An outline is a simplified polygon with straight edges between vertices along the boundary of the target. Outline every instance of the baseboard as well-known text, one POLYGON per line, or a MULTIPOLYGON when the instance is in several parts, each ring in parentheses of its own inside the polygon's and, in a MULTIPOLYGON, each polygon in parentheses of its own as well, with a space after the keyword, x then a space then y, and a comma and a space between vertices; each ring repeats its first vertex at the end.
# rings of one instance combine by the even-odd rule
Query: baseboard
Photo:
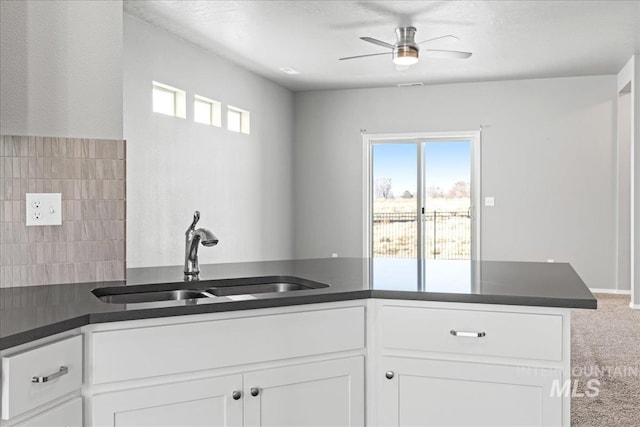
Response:
POLYGON ((609 289, 607 289, 589 288, 592 293, 600 293, 613 294, 628 295, 632 294, 630 290, 609 289))
POLYGON ((640 304, 635 304, 631 303, 629 304, 630 308, 635 309, 636 309, 640 310, 640 304))

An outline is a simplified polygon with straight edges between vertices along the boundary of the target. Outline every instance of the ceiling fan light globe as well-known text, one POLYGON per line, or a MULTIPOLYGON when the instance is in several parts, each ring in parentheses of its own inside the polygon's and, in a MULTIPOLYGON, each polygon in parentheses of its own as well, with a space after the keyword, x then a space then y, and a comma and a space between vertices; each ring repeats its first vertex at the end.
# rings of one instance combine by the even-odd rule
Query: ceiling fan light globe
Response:
POLYGON ((393 60, 394 64, 401 66, 408 66, 416 64, 418 62, 418 58, 417 57, 407 56, 398 56, 400 57, 395 57, 393 60))
POLYGON ((404 47, 400 47, 393 50, 393 60, 394 64, 402 66, 409 66, 417 63, 419 58, 419 51, 413 47, 408 46, 404 47))

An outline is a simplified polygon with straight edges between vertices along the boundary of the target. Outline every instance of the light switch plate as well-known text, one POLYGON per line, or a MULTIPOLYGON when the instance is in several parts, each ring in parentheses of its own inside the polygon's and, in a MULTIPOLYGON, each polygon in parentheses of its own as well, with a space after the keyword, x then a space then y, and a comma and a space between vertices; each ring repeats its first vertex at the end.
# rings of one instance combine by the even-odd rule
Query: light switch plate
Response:
POLYGON ((26 193, 26 226, 39 226, 62 225, 62 214, 61 193, 26 193))
POLYGON ((488 207, 492 207, 495 206, 495 201, 494 197, 485 197, 484 201, 484 205, 488 207))

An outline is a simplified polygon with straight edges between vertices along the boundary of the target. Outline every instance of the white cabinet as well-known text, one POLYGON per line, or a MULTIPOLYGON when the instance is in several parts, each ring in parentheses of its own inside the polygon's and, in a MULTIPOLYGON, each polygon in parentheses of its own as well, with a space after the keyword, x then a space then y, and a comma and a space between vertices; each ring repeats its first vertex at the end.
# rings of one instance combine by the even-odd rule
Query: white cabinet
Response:
POLYGON ((560 394, 570 368, 569 327, 570 312, 565 309, 408 301, 378 300, 376 304, 375 346, 371 353, 375 358, 373 375, 375 411, 368 412, 376 419, 373 425, 398 426, 569 426, 569 397, 560 394))
POLYGON ((380 392, 382 426, 490 426, 494 427, 539 426, 554 426, 562 424, 562 397, 552 397, 552 388, 554 381, 562 381, 561 371, 542 369, 535 370, 513 366, 389 357, 383 359, 382 365, 385 370, 380 392))
POLYGON ((82 398, 78 397, 59 405, 41 414, 35 416, 23 422, 16 425, 16 427, 83 427, 82 419, 83 415, 82 408, 82 398))
POLYGON ((234 392, 242 391, 242 375, 226 376, 187 381, 106 393, 92 397, 93 426, 133 427, 152 426, 160 427, 167 426, 221 426, 242 426, 242 399, 234 399, 234 392))
POLYGON ((343 359, 281 367, 248 373, 244 375, 245 395, 245 426, 303 427, 312 426, 364 426, 364 360, 362 356, 343 359))
POLYGON ((82 335, 75 336, 21 351, 7 353, 2 356, 2 392, 1 411, 3 420, 7 420, 27 412, 70 393, 81 388, 82 384, 82 335))
POLYGON ((181 382, 106 393, 93 397, 93 426, 132 427, 155 426, 161 427, 222 426, 289 426, 294 427, 317 426, 364 426, 364 367, 363 356, 343 359, 287 366, 234 375, 181 382))
POLYGON ((183 318, 136 321, 86 327, 89 373, 85 395, 89 400, 90 413, 86 419, 87 425, 120 427, 165 426, 181 427, 194 426, 364 426, 364 399, 365 309, 362 304, 353 302, 257 310, 249 312, 223 313, 194 317, 190 323, 183 318))

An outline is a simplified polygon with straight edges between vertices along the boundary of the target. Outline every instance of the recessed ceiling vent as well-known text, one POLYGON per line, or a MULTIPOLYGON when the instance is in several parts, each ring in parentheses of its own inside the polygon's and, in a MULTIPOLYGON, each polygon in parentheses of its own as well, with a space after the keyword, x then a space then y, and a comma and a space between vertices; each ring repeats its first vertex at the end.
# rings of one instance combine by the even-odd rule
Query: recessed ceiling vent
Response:
POLYGON ((411 83, 401 83, 397 84, 397 87, 407 87, 417 86, 421 86, 425 85, 421 82, 413 82, 411 83))

